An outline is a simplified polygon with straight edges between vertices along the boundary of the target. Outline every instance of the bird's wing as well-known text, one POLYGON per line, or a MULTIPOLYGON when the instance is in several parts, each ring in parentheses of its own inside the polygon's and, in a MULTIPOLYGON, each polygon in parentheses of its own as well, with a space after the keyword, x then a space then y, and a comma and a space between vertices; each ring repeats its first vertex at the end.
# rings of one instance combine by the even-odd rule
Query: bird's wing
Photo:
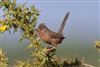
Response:
POLYGON ((58 38, 62 38, 60 39, 64 38, 64 36, 58 33, 54 32, 50 32, 48 35, 52 38, 57 39, 58 38))
POLYGON ((51 38, 55 38, 56 39, 57 38, 57 34, 55 32, 51 32, 48 34, 51 38))

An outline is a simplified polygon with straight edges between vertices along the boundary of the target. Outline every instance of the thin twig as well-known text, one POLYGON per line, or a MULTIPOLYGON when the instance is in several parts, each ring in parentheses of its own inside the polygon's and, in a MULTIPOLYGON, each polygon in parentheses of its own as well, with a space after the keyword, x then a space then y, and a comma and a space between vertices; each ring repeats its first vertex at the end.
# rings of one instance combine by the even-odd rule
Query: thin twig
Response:
POLYGON ((86 63, 82 63, 82 66, 89 67, 96 67, 94 66, 86 63))

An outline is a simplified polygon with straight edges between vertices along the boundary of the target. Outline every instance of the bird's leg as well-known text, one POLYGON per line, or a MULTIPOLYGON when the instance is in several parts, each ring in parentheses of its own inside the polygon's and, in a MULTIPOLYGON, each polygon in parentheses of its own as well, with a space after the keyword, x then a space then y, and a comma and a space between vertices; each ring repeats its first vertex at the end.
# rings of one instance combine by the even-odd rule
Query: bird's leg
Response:
POLYGON ((56 50, 56 47, 54 46, 52 47, 47 48, 49 47, 47 47, 46 55, 47 55, 51 52, 56 50))
POLYGON ((53 44, 53 46, 48 48, 47 49, 46 54, 48 54, 53 51, 56 50, 57 47, 58 46, 53 44))
POLYGON ((57 48, 54 46, 52 47, 51 47, 46 51, 49 52, 53 50, 57 48))

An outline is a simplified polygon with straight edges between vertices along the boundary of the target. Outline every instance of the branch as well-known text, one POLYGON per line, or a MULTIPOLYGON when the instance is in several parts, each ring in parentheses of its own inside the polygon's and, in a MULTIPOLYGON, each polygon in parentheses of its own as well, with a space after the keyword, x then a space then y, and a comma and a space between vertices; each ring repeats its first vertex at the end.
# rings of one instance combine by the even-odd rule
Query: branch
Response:
POLYGON ((96 67, 94 66, 86 63, 82 63, 82 66, 89 67, 96 67))

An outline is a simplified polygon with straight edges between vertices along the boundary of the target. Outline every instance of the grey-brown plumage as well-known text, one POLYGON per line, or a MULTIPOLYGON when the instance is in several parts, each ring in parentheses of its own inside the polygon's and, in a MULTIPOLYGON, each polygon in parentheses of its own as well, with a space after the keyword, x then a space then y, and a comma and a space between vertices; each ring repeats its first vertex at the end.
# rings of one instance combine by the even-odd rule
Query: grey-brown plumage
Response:
POLYGON ((67 20, 69 16, 69 11, 65 16, 65 17, 61 25, 59 30, 57 31, 59 32, 54 32, 52 31, 48 28, 47 27, 44 23, 41 23, 38 27, 38 29, 37 29, 39 37, 45 42, 55 47, 59 44, 62 43, 62 42, 64 38, 63 34, 62 33, 63 30, 67 20))

